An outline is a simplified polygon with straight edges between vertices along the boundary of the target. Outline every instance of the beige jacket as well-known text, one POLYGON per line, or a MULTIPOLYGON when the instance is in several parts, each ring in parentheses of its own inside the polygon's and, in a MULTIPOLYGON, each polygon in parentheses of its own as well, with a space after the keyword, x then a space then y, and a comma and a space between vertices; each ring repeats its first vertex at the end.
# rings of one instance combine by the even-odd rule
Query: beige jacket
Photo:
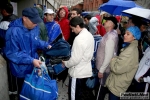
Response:
POLYGON ((111 70, 110 74, 107 79, 106 81, 106 85, 111 92, 115 95, 119 97, 120 96, 120 92, 121 93, 127 92, 126 91, 131 83, 132 80, 138 68, 138 60, 139 56, 138 54, 138 50, 137 45, 138 47, 138 41, 136 40, 134 40, 130 45, 125 48, 122 49, 120 55, 117 57, 112 59, 112 60, 110 64, 110 68, 111 66, 110 70, 111 70))

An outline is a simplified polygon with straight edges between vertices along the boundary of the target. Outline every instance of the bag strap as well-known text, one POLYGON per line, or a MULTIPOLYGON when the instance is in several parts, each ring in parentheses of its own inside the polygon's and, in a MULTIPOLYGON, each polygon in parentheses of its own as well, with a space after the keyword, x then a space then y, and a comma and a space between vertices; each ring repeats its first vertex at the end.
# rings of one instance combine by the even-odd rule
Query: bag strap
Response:
POLYGON ((40 61, 45 62, 45 58, 42 56, 40 56, 39 59, 40 61))
MULTIPOLYGON (((29 82, 31 82, 33 75, 37 70, 41 70, 42 79, 43 78, 46 78, 47 80, 51 80, 51 79, 48 74, 44 68, 39 68, 41 69, 34 67, 33 71, 32 72, 30 77, 29 78, 29 82), (46 77, 44 77, 44 76, 45 76, 46 77)), ((37 74, 37 73, 36 72, 36 74, 37 74)))

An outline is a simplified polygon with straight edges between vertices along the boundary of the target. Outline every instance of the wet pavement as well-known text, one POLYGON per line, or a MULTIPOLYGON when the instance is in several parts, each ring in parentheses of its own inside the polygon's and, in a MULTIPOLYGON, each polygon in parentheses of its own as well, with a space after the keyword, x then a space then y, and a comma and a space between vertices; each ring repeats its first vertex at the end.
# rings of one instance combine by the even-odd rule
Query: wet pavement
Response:
POLYGON ((58 82, 58 100, 68 100, 68 88, 67 83, 68 85, 69 78, 67 78, 62 87, 62 82, 60 82, 62 81, 58 82))

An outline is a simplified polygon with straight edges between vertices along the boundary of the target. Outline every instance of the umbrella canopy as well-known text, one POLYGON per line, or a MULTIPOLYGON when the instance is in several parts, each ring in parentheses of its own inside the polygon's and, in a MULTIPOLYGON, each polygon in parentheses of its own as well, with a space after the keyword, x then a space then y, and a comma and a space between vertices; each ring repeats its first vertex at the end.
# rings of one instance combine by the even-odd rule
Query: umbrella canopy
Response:
POLYGON ((91 13, 92 12, 84 11, 86 12, 82 12, 81 15, 84 16, 85 16, 91 13))
POLYGON ((134 2, 132 1, 117 0, 110 0, 106 3, 105 3, 99 7, 99 10, 102 10, 107 12, 113 15, 121 15, 122 11, 128 9, 135 7, 141 7, 134 2))
POLYGON ((122 11, 124 13, 137 16, 140 17, 150 20, 150 10, 149 9, 139 8, 135 8, 137 7, 126 10, 122 11))
POLYGON ((100 12, 99 11, 95 11, 89 12, 91 11, 84 11, 86 12, 82 12, 81 15, 84 16, 89 15, 93 16, 100 15, 100 12))

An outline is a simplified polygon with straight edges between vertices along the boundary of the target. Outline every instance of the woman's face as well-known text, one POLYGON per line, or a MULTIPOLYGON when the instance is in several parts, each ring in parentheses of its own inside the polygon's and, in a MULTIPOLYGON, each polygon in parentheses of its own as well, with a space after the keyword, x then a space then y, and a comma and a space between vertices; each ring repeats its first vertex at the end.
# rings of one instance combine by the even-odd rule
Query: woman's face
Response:
POLYGON ((63 9, 61 9, 59 13, 59 17, 62 18, 64 18, 66 14, 65 10, 63 9))
POLYGON ((130 43, 135 39, 131 32, 127 30, 125 33, 124 38, 124 42, 130 43))

